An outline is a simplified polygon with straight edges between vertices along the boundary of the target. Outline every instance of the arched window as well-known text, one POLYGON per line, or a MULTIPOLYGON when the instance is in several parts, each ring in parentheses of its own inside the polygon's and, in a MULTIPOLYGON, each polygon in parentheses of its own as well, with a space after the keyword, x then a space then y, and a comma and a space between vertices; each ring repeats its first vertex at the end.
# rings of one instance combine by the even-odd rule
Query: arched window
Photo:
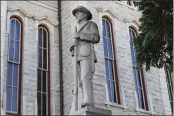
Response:
POLYGON ((45 26, 41 25, 39 25, 38 35, 38 61, 37 78, 37 95, 38 111, 38 115, 50 115, 50 97, 49 99, 50 91, 50 70, 49 49, 49 34, 48 30, 45 26))
POLYGON ((114 42, 112 30, 112 26, 110 22, 107 18, 103 17, 102 19, 103 31, 103 38, 104 50, 105 64, 106 80, 108 93, 109 99, 110 102, 119 103, 120 103, 119 92, 119 85, 117 73, 116 61, 114 47, 114 42))
POLYGON ((127 0, 127 5, 132 6, 133 6, 133 1, 131 0, 127 0))
POLYGON ((142 69, 137 69, 136 54, 136 50, 134 46, 134 39, 136 39, 137 35, 135 30, 131 27, 129 27, 130 43, 131 52, 132 60, 133 71, 134 75, 134 79, 135 87, 137 95, 139 108, 148 110, 147 98, 145 84, 144 77, 142 69))
POLYGON ((21 77, 22 59, 22 23, 19 19, 20 18, 13 16, 15 17, 11 17, 10 22, 10 29, 9 38, 8 43, 9 41, 8 54, 7 75, 6 92, 7 90, 6 101, 6 109, 7 113, 11 113, 20 114, 21 89, 21 81, 22 77, 21 77))

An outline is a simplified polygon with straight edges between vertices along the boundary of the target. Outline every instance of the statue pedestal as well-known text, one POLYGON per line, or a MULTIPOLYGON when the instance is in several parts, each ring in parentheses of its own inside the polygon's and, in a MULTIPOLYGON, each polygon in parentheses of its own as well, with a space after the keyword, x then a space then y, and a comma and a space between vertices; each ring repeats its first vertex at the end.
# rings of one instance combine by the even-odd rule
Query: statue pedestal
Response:
POLYGON ((73 112, 72 115, 111 115, 111 111, 106 109, 94 107, 92 106, 87 106, 83 108, 81 108, 73 112))

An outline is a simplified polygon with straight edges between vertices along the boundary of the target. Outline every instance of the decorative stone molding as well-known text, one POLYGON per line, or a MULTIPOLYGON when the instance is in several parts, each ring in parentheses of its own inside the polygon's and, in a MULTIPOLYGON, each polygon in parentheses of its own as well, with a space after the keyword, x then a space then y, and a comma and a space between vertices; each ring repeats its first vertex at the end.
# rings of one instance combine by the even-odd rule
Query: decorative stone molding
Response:
MULTIPOLYGON (((116 21, 116 19, 121 19, 115 14, 116 13, 112 11, 114 10, 109 9, 105 9, 98 7, 95 9, 98 11, 99 15, 99 19, 100 23, 99 26, 100 36, 102 37, 103 36, 102 31, 102 17, 105 16, 109 17, 112 21, 112 22, 115 26, 116 21)), ((114 25, 113 28, 114 34, 115 32, 115 27, 114 25)), ((102 43, 101 41, 100 43, 102 43)))
MULTIPOLYGON (((128 36, 128 38, 130 38, 129 36, 131 36, 129 35, 129 27, 133 27, 139 36, 139 30, 138 30, 140 25, 139 22, 136 19, 132 19, 132 20, 131 19, 126 19, 126 18, 123 19, 124 21, 127 24, 127 36, 128 36)), ((143 70, 143 73, 145 70, 143 70)), ((145 76, 145 74, 144 75, 145 76)), ((144 68, 143 69, 144 69, 144 68)))
POLYGON ((126 23, 133 23, 137 25, 139 27, 140 26, 140 22, 137 21, 137 19, 129 19, 125 18, 122 20, 126 23))
POLYGON ((52 24, 52 25, 57 26, 58 24, 57 20, 56 22, 51 20, 47 15, 40 17, 35 16, 34 14, 30 14, 25 11, 19 6, 16 8, 10 8, 6 9, 10 12, 14 12, 17 11, 23 14, 25 17, 32 18, 32 19, 40 21, 45 20, 52 24))
POLYGON ((104 9, 97 7, 97 11, 100 12, 107 12, 111 15, 113 16, 111 17, 118 18, 118 16, 110 9, 104 9))

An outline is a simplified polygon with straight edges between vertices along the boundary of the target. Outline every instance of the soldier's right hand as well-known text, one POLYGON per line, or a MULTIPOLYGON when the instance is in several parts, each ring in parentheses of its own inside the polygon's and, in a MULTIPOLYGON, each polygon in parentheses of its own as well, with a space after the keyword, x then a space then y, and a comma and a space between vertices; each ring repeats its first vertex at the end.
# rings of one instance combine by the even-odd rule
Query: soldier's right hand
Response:
POLYGON ((75 39, 80 39, 80 33, 76 32, 74 36, 75 39))
POLYGON ((72 52, 74 50, 74 46, 71 46, 70 48, 70 52, 72 52))

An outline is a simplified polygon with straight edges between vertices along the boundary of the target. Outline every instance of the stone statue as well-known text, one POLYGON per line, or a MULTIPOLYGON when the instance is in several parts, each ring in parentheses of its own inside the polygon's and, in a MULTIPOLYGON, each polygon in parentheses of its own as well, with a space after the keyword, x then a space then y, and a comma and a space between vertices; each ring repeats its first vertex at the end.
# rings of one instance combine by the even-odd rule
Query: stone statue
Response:
MULTIPOLYGON (((94 106, 93 89, 92 81, 93 75, 95 71, 95 64, 97 61, 97 60, 94 49, 94 45, 95 43, 99 43, 100 40, 98 28, 96 24, 92 21, 89 21, 92 19, 92 15, 90 11, 86 8, 82 6, 80 6, 78 7, 72 11, 72 13, 76 18, 78 24, 77 27, 79 28, 77 28, 71 43, 70 51, 71 51, 73 55, 72 56, 76 57, 76 64, 77 74, 75 78, 77 81, 74 81, 74 87, 75 85, 77 90, 79 85, 82 92, 82 101, 81 106, 82 108, 88 105, 93 106, 94 106), (76 52, 76 55, 74 55, 74 52, 76 52)), ((77 92, 78 91, 74 90, 76 96, 77 97, 77 92)), ((77 98, 76 100, 75 106, 77 106, 77 98)), ((77 107, 75 108, 77 111, 77 107)))

